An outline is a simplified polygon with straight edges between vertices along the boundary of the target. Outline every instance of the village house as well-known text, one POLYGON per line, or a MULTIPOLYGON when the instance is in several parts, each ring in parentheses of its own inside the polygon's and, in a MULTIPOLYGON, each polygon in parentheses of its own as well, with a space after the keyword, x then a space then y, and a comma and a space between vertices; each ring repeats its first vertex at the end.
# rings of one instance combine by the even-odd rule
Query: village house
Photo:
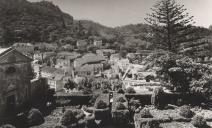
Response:
POLYGON ((55 43, 39 43, 35 44, 34 48, 35 46, 35 50, 44 51, 56 51, 58 49, 58 45, 55 43))
POLYGON ((45 66, 41 68, 41 77, 46 79, 48 84, 50 87, 50 89, 54 89, 56 91, 60 91, 64 86, 63 77, 67 76, 66 75, 64 71, 60 69, 55 68, 47 66, 45 66))
POLYGON ((34 45, 30 43, 15 43, 15 45, 14 43, 12 47, 16 49, 18 51, 27 56, 31 58, 33 57, 34 49, 34 45))
POLYGON ((74 46, 70 44, 67 44, 62 46, 62 50, 68 51, 72 51, 74 48, 74 46))
POLYGON ((61 52, 57 54, 57 58, 55 68, 61 69, 68 73, 71 73, 73 71, 74 67, 74 61, 75 59, 80 57, 81 55, 81 54, 74 52, 61 52))
POLYGON ((54 52, 42 52, 38 51, 34 53, 33 58, 35 60, 44 61, 42 60, 49 59, 51 57, 56 56, 56 53, 54 52))
POLYGON ((78 40, 77 43, 77 47, 78 49, 82 49, 87 48, 88 42, 85 40, 78 40))
POLYGON ((91 75, 100 74, 98 73, 102 72, 103 68, 103 64, 106 60, 106 58, 102 56, 95 54, 91 53, 87 53, 89 54, 86 54, 80 58, 76 59, 74 62, 74 68, 77 70, 75 70, 77 74, 82 75, 91 75))
POLYGON ((0 48, 0 125, 1 123, 3 118, 7 118, 11 116, 13 116, 19 112, 17 108, 23 104, 25 102, 29 100, 30 96, 30 81, 33 77, 32 69, 31 64, 32 59, 24 55, 15 49, 13 48, 0 48))
POLYGON ((106 58, 110 58, 110 55, 115 54, 116 51, 112 49, 99 49, 97 50, 96 51, 96 52, 98 55, 106 57, 106 58))
POLYGON ((102 40, 94 40, 93 45, 99 48, 102 47, 102 40))

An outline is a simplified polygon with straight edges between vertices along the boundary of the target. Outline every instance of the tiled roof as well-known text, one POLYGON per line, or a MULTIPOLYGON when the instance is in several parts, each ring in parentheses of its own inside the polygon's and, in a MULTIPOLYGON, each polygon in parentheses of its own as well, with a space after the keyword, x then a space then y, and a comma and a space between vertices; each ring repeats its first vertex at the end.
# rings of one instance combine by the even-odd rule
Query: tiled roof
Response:
POLYGON ((99 62, 104 61, 106 60, 104 56, 96 55, 98 54, 89 53, 87 54, 86 54, 81 58, 77 59, 77 60, 79 64, 79 66, 82 65, 89 63, 99 62))
POLYGON ((12 48, 0 48, 0 55, 9 50, 10 49, 12 48))
POLYGON ((53 67, 45 66, 46 67, 42 67, 41 71, 43 72, 47 72, 54 75, 55 74, 64 74, 64 71, 60 69, 54 68, 53 67))

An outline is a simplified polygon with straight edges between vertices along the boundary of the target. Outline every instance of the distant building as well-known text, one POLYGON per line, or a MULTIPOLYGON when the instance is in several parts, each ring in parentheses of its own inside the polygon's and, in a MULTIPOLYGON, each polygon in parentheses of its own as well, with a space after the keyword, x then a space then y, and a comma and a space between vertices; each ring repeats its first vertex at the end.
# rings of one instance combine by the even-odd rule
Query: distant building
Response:
POLYGON ((95 51, 97 52, 96 53, 101 56, 103 56, 109 58, 110 58, 110 55, 115 54, 116 51, 112 49, 99 49, 95 51))
POLYGON ((12 47, 16 49, 18 51, 27 56, 31 58, 33 57, 34 49, 34 45, 30 43, 15 43, 15 45, 14 43, 12 47))
POLYGON ((107 59, 103 56, 98 55, 93 53, 88 53, 86 54, 80 58, 76 59, 74 62, 74 68, 80 67, 84 65, 85 64, 100 63, 107 61, 105 60, 107 59))
POLYGON ((0 124, 2 123, 1 119, 16 115, 18 113, 17 108, 22 105, 25 101, 29 100, 30 96, 30 81, 32 78, 33 74, 31 65, 32 59, 24 55, 15 49, 13 48, 8 48, 4 49, 0 48, 0 124))
POLYGON ((79 53, 73 52, 61 52, 57 54, 57 58, 55 67, 63 70, 68 73, 71 73, 73 71, 74 65, 74 60, 80 57, 81 55, 79 53))
POLYGON ((77 43, 77 47, 78 49, 85 48, 87 47, 88 43, 86 40, 78 40, 77 43))
POLYGON ((80 58, 76 59, 74 62, 74 67, 76 70, 75 69, 76 74, 84 76, 85 75, 94 75, 98 74, 103 71, 103 64, 106 60, 106 58, 102 56, 96 54, 90 53, 89 53, 85 55, 80 58))
POLYGON ((94 40, 93 45, 97 47, 102 47, 102 40, 94 40))
POLYGON ((49 84, 50 88, 55 90, 56 91, 60 91, 64 86, 63 77, 67 76, 66 75, 64 71, 60 69, 53 68, 48 66, 44 66, 46 67, 42 67, 41 70, 41 77, 47 79, 47 83, 49 84))
POLYGON ((72 51, 74 48, 74 46, 70 44, 65 44, 67 45, 63 45, 62 48, 63 50, 68 51, 72 51))
POLYGON ((33 58, 34 60, 38 60, 42 61, 46 59, 50 59, 49 58, 57 55, 56 54, 55 52, 40 52, 38 51, 34 53, 33 58))
POLYGON ((35 44, 35 49, 41 51, 56 51, 58 49, 58 45, 55 43, 37 43, 39 44, 35 44))

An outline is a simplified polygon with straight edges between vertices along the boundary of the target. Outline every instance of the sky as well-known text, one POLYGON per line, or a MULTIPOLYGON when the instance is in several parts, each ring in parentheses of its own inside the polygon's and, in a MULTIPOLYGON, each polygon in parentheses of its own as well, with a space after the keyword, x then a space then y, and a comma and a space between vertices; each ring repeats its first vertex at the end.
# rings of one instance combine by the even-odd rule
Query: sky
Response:
MULTIPOLYGON (((110 27, 115 27, 130 24, 143 23, 145 22, 144 18, 146 17, 146 14, 151 12, 150 9, 154 4, 157 0, 48 0, 59 6, 61 10, 71 15, 76 19, 84 19, 91 20, 110 27)), ((212 23, 212 0, 177 0, 178 3, 184 4, 186 9, 188 9, 187 12, 192 16, 194 16, 194 21, 197 23, 194 25, 206 27, 208 28, 212 23)), ((33 2, 40 1, 42 0, 27 0, 33 2)))

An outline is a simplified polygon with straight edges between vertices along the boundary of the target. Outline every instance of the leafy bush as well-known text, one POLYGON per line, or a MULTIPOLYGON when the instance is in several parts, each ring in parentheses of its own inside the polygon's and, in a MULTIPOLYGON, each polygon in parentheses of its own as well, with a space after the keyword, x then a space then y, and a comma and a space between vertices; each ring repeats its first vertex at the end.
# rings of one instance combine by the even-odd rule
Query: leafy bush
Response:
POLYGON ((124 94, 126 92, 122 89, 118 89, 117 93, 124 94))
POLYGON ((151 99, 151 103, 156 107, 154 108, 160 109, 164 108, 165 104, 163 100, 164 98, 163 99, 164 93, 163 88, 162 87, 158 87, 157 89, 156 87, 153 93, 151 99))
POLYGON ((77 121, 76 117, 75 117, 73 112, 71 110, 67 110, 69 111, 66 111, 62 117, 60 123, 61 121, 61 124, 65 126, 69 126, 69 125, 77 122, 77 121))
POLYGON ((205 119, 201 116, 195 116, 192 120, 191 122, 193 126, 197 127, 198 128, 207 128, 208 127, 205 119))
POLYGON ((135 100, 133 97, 132 99, 130 99, 129 103, 129 107, 130 109, 129 110, 133 113, 135 113, 136 109, 138 113, 139 112, 141 111, 138 109, 141 105, 141 104, 139 100, 135 100))
POLYGON ((93 116, 86 118, 87 124, 86 123, 87 128, 97 128, 97 124, 95 122, 95 117, 93 116))
POLYGON ((135 88, 130 87, 126 89, 126 93, 128 93, 133 94, 137 92, 133 89, 135 88))
POLYGON ((2 125, 0 128, 15 128, 15 126, 8 124, 4 124, 6 125, 2 125))
POLYGON ((161 67, 159 71, 157 72, 158 76, 163 76, 164 83, 165 82, 170 81, 171 84, 170 85, 173 91, 184 93, 191 92, 200 94, 198 93, 205 95, 206 92, 206 94, 210 94, 211 91, 212 93, 212 90, 208 83, 212 83, 211 82, 207 82, 203 83, 201 82, 204 82, 205 77, 210 76, 211 72, 208 65, 203 64, 199 63, 195 63, 191 58, 180 55, 170 54, 162 56, 158 59, 157 60, 157 64, 161 67))
POLYGON ((30 110, 27 117, 27 121, 29 126, 33 126, 42 124, 44 121, 44 119, 42 113, 37 109, 34 108, 30 110))
POLYGON ((140 113, 141 118, 153 118, 152 114, 151 114, 149 109, 145 108, 141 110, 140 113))
POLYGON ((160 123, 159 122, 159 121, 152 119, 148 119, 146 120, 142 122, 141 123, 141 124, 140 128, 159 128, 160 123))
POLYGON ((106 94, 110 92, 109 91, 108 89, 104 89, 103 88, 102 93, 106 94))
POLYGON ((96 108, 99 109, 104 109, 108 107, 107 105, 108 104, 103 101, 103 100, 99 100, 101 101, 97 102, 96 108))
POLYGON ((180 106, 180 110, 179 114, 184 117, 187 118, 192 118, 194 114, 190 109, 190 107, 186 105, 185 105, 181 107, 180 106))
POLYGON ((118 97, 116 101, 119 102, 123 102, 121 103, 126 102, 128 101, 123 97, 119 97, 119 99, 118 97))
POLYGON ((123 110, 127 109, 126 106, 122 103, 117 103, 116 106, 116 110, 123 110))
POLYGON ((65 126, 68 126, 73 125, 77 123, 79 122, 77 121, 84 119, 85 116, 83 111, 78 109, 73 109, 75 110, 69 110, 65 112, 61 119, 60 123, 65 126))

